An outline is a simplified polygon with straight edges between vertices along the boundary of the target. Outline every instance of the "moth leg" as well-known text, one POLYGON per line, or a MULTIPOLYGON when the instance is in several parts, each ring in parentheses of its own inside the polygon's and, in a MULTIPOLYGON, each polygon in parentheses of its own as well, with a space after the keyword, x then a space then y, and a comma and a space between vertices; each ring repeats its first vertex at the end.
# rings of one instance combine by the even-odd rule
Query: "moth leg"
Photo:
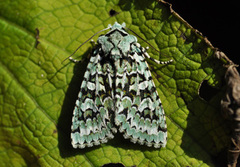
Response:
POLYGON ((97 42, 92 39, 91 38, 90 42, 94 48, 95 45, 97 45, 97 42))
POLYGON ((77 60, 72 58, 73 57, 69 57, 69 60, 75 63, 77 63, 81 62, 81 60, 77 60))
MULTIPOLYGON (((69 57, 69 60, 74 63, 78 63, 84 61, 85 59, 84 57, 83 60, 77 60, 71 57, 69 57)), ((95 46, 97 44, 92 38, 90 42, 92 45, 93 46, 95 46)))
POLYGON ((158 64, 168 64, 174 61, 172 59, 168 61, 161 61, 154 59, 151 57, 149 55, 146 50, 150 49, 148 48, 150 47, 146 47, 146 49, 142 47, 141 47, 139 43, 136 43, 136 45, 142 52, 145 57, 146 58, 147 58, 153 61, 158 64))
POLYGON ((74 55, 77 50, 84 44, 88 41, 90 40, 90 42, 92 45, 93 46, 97 45, 97 44, 94 40, 90 38, 91 39, 89 39, 79 46, 73 53, 73 54, 70 55, 69 57, 64 60, 65 61, 67 59, 68 59, 73 62, 76 63, 78 63, 83 61, 87 58, 83 58, 82 60, 77 60, 71 57, 72 55, 74 55))

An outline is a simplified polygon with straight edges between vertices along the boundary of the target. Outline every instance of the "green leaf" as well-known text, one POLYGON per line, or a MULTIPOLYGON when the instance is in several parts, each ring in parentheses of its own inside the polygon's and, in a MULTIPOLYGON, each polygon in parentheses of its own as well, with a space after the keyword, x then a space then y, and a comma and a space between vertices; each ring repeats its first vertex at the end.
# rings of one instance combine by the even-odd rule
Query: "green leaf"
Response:
MULTIPOLYGON (((200 33, 189 25, 172 10, 167 3, 145 0, 133 1, 77 0, 70 1, 64 0, 55 1, 51 0, 31 1, 8 0, 0 2, 0 118, 0 166, 100 166, 110 163, 121 163, 126 166, 211 166, 217 163, 213 159, 227 146, 228 132, 220 112, 220 101, 223 90, 221 81, 225 71, 223 67, 223 60, 217 59, 215 55, 217 51, 200 33), (62 61, 66 58, 81 44, 98 31, 106 28, 108 24, 113 24, 116 20, 120 23, 125 22, 127 26, 161 52, 161 54, 150 48, 148 52, 152 58, 163 60, 175 59, 173 63, 168 65, 157 65, 149 60, 148 62, 167 117, 168 139, 166 148, 156 149, 133 144, 123 138, 121 134, 117 134, 114 139, 105 144, 98 146, 81 150, 71 148, 70 131, 72 113, 88 60, 75 64, 62 61), (207 101, 200 97, 199 92, 204 84, 213 89, 218 89, 217 93, 205 92, 207 101), (115 11, 112 17, 109 12, 115 11), (40 34, 36 34, 36 27, 40 34)), ((74 55, 80 59, 89 55, 91 48, 90 42, 86 44, 74 55)), ((138 37, 141 46, 149 45, 138 37)))

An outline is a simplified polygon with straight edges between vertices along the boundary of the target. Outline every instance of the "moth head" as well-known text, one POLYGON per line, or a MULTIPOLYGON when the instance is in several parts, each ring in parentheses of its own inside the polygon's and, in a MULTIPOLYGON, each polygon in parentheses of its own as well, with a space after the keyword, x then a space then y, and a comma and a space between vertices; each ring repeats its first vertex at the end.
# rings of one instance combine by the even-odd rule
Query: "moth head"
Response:
POLYGON ((109 28, 112 30, 117 29, 123 29, 127 26, 126 25, 123 21, 122 25, 117 22, 115 22, 114 25, 109 24, 108 27, 109 28))

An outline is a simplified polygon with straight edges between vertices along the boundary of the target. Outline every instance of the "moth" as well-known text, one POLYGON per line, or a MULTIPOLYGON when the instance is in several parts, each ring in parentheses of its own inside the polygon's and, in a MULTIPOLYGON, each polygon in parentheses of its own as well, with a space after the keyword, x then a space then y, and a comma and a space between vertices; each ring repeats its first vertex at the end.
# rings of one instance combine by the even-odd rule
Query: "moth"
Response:
POLYGON ((109 25, 107 29, 111 30, 104 35, 101 35, 97 40, 97 44, 91 55, 81 86, 80 90, 73 113, 71 132, 72 148, 80 148, 91 147, 102 143, 106 143, 109 139, 114 139, 114 134, 118 131, 123 134, 125 139, 130 139, 131 142, 156 148, 165 147, 167 139, 167 129, 164 111, 145 58, 149 58, 159 64, 167 64, 173 61, 171 60, 163 62, 151 58, 143 47, 138 43, 136 37, 126 32, 124 22, 121 26, 117 21, 113 26, 109 25))

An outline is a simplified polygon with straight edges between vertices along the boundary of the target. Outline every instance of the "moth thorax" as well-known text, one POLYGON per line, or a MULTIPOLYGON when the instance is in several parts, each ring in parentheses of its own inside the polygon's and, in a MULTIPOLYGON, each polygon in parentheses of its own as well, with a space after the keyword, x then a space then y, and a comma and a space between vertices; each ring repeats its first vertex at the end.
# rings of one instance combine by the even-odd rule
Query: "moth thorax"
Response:
POLYGON ((110 53, 110 58, 115 61, 123 57, 122 56, 122 55, 120 51, 117 47, 116 47, 112 49, 110 53))

